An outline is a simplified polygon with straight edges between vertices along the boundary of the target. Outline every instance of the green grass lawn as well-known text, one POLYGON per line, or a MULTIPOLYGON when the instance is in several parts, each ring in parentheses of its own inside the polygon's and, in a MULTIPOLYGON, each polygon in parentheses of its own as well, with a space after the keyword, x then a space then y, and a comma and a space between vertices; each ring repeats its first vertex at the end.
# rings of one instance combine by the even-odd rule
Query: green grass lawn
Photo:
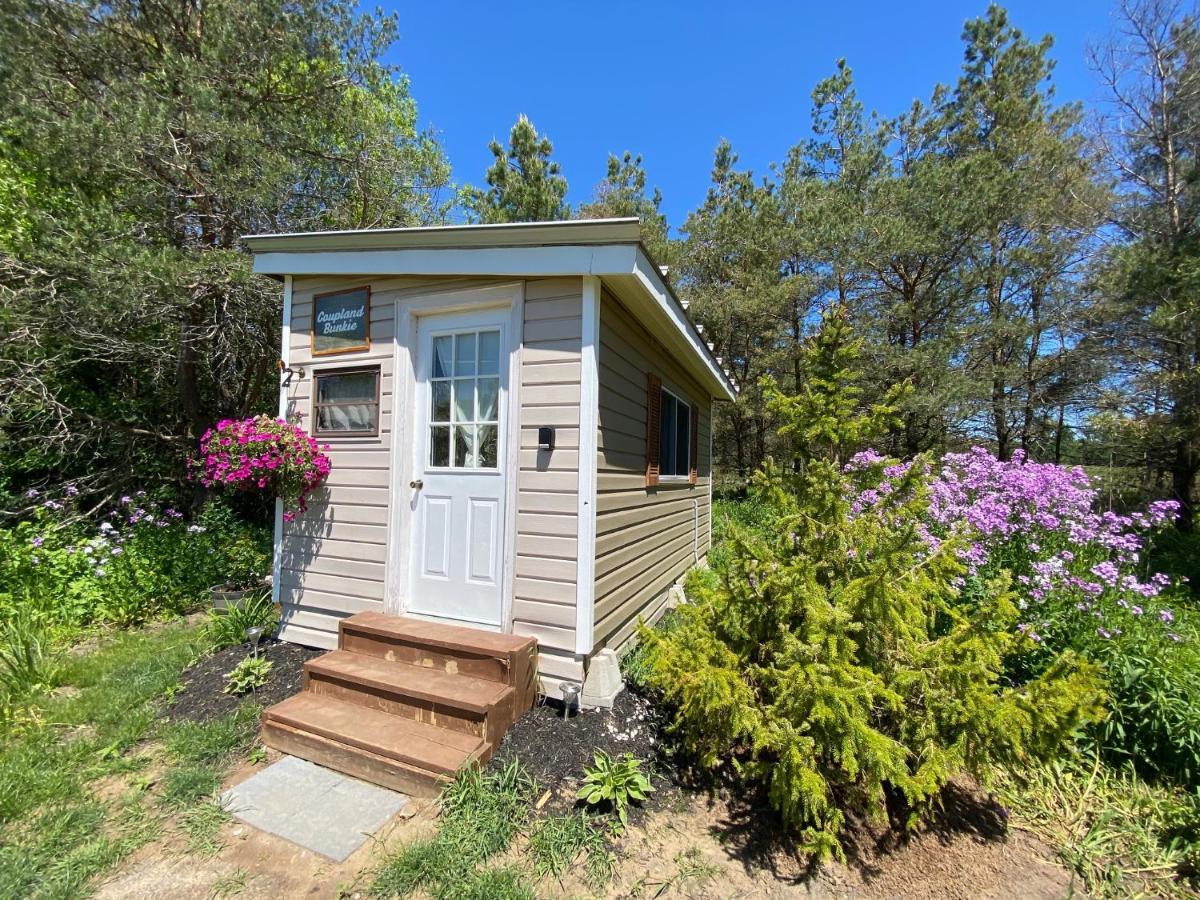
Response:
POLYGON ((255 739, 258 709, 249 705, 213 724, 167 723, 162 715, 186 665, 210 648, 199 626, 179 624, 113 635, 92 652, 67 656, 56 678, 57 690, 17 708, 0 736, 0 897, 76 897, 87 893, 90 880, 163 831, 164 823, 174 819, 195 850, 213 850, 215 834, 226 815, 212 800, 226 770, 255 739))

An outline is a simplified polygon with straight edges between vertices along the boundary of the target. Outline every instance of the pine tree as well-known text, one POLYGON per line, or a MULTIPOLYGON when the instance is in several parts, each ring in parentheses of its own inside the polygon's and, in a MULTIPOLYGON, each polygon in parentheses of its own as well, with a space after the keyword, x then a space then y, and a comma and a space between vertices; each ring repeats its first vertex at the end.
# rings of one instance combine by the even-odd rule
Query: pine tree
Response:
POLYGON ((488 146, 495 159, 485 175, 489 190, 469 189, 464 203, 474 216, 484 223, 547 221, 569 218, 570 210, 564 199, 568 186, 558 163, 550 159, 554 146, 545 135, 539 135, 533 123, 522 114, 511 130, 507 149, 494 139, 488 146))
POLYGON ((578 210, 581 218, 638 217, 642 223, 642 239, 654 260, 661 265, 673 266, 675 253, 668 236, 669 227, 666 216, 661 212, 662 194, 658 188, 647 194, 647 175, 640 155, 635 156, 628 150, 620 158, 610 154, 607 163, 606 177, 595 189, 593 199, 578 210))
POLYGON ((851 812, 886 821, 888 794, 901 799, 911 826, 952 776, 965 772, 983 776, 992 763, 1051 753, 1082 723, 1098 715, 1099 676, 1092 664, 1065 656, 1035 681, 1014 689, 999 684, 1005 658, 1029 640, 1017 631, 1018 611, 1004 582, 992 583, 984 596, 962 605, 953 586, 962 572, 953 541, 931 551, 917 526, 926 501, 924 461, 891 471, 893 488, 867 509, 854 504, 862 485, 879 483, 884 463, 847 466, 848 454, 892 423, 903 388, 893 390, 884 402, 864 407, 857 392, 860 345, 850 331, 845 310, 835 306, 826 312, 802 359, 803 389, 793 397, 765 384, 766 400, 797 448, 789 466, 768 461, 754 477, 753 493, 774 511, 775 523, 762 533, 734 532, 729 562, 713 578, 692 580, 692 602, 681 607, 675 625, 661 632, 643 628, 652 683, 674 710, 674 725, 686 749, 704 766, 730 763, 737 778, 765 785, 771 803, 787 825, 799 827, 803 849, 819 857, 841 853, 839 835, 851 812))

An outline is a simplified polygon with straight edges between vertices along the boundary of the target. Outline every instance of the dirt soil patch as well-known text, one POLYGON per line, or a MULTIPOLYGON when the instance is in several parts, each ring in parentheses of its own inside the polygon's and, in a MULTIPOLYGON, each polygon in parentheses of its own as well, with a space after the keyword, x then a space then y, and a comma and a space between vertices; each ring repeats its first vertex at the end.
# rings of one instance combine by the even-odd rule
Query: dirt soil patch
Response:
POLYGON ((255 692, 239 697, 224 693, 227 674, 243 659, 252 654, 250 643, 222 649, 203 658, 184 672, 181 680, 182 688, 168 712, 168 718, 173 722, 184 721, 209 722, 230 714, 248 699, 266 707, 291 696, 301 689, 303 663, 325 652, 274 640, 260 643, 259 654, 275 664, 267 683, 255 692))
MULTIPOLYGON (((775 824, 777 820, 758 809, 717 798, 682 792, 670 807, 653 810, 640 825, 632 827, 618 846, 618 869, 606 895, 611 898, 666 896, 696 898, 836 898, 930 900, 1058 900, 1065 897, 1086 897, 1081 882, 1055 859, 1052 851, 1028 832, 1009 827, 998 805, 968 783, 951 785, 943 814, 935 822, 904 839, 891 831, 855 827, 847 845, 848 863, 830 863, 816 870, 806 864, 775 824)), ((584 885, 569 880, 556 887, 566 895, 585 893, 584 885)))
MULTIPOLYGON (((614 758, 627 752, 646 763, 657 792, 651 799, 651 806, 659 804, 676 789, 668 761, 662 756, 659 736, 660 716, 647 698, 627 688, 619 694, 612 709, 583 710, 564 719, 562 703, 543 700, 519 719, 508 731, 489 764, 488 769, 502 769, 517 757, 525 770, 550 797, 540 809, 546 812, 560 812, 575 804, 575 796, 584 776, 584 769, 594 765, 595 751, 604 751, 614 758)), ((638 816, 638 809, 631 809, 631 814, 638 816)))
MULTIPOLYGON (((323 898, 364 897, 371 871, 397 846, 433 832, 437 815, 433 802, 414 800, 342 863, 334 862, 283 839, 232 819, 222 826, 216 841, 220 848, 211 855, 186 851, 186 839, 169 826, 161 839, 142 848, 98 885, 95 896, 100 900, 210 900, 233 896, 250 900, 279 900, 304 897, 323 898)), ((224 781, 227 788, 258 772, 258 767, 246 764, 224 781)), ((268 751, 268 763, 279 759, 279 753, 268 751)))

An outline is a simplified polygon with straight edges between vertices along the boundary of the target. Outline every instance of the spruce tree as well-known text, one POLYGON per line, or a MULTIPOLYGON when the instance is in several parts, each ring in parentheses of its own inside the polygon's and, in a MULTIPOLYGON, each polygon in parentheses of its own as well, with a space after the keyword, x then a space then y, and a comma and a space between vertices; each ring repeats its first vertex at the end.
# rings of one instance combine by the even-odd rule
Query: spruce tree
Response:
POLYGON ((1101 692, 1098 671, 1086 661, 1064 656, 1037 680, 1015 689, 1000 682, 1005 657, 1026 647, 1013 597, 1004 582, 991 583, 983 596, 961 604, 954 586, 963 571, 953 541, 931 550, 918 528, 926 497, 924 460, 889 470, 891 488, 864 509, 859 489, 882 479, 884 464, 847 456, 892 423, 902 389, 893 389, 884 402, 864 407, 857 392, 859 343, 851 334, 844 308, 834 306, 804 350, 800 392, 790 397, 768 382, 764 396, 796 450, 788 466, 769 460, 753 478, 753 494, 774 511, 774 523, 762 532, 734 531, 727 563, 711 578, 695 578, 673 628, 641 631, 648 645, 649 681, 668 701, 682 745, 703 766, 729 765, 736 778, 762 785, 785 824, 799 828, 802 848, 820 858, 841 852, 839 836, 851 812, 886 821, 889 796, 898 798, 911 826, 950 779, 963 772, 983 777, 991 765, 1057 751, 1079 725, 1098 716, 1101 692))

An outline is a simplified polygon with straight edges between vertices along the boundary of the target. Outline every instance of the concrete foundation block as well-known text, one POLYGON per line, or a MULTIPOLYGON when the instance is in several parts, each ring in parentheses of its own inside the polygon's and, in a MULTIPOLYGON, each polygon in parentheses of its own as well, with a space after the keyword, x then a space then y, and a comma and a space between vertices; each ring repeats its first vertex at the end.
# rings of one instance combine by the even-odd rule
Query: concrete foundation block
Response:
POLYGON ((580 702, 581 706, 587 708, 612 708, 616 698, 624 688, 616 653, 611 648, 598 651, 590 660, 584 681, 580 702))

